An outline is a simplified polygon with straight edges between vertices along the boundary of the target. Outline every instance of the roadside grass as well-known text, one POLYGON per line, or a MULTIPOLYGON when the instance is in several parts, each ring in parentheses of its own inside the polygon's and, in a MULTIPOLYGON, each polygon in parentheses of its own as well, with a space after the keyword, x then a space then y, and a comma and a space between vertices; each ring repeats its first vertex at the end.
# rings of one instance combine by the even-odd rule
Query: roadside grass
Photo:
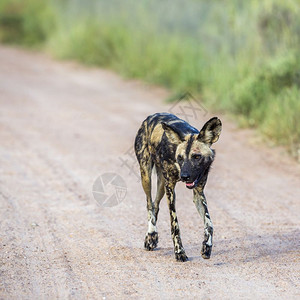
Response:
POLYGON ((32 47, 36 47, 40 46, 45 42, 46 42, 51 33, 56 30, 56 16, 53 8, 47 1, 29 0, 1 0, 0 5, 0 41, 4 43, 17 44, 32 47))
POLYGON ((212 110, 228 112, 237 117, 241 125, 257 128, 262 134, 278 144, 287 146, 292 154, 300 160, 300 53, 300 8, 297 0, 255 0, 243 1, 237 0, 225 1, 186 0, 184 6, 180 0, 169 1, 99 0, 50 0, 46 1, 34 0, 2 0, 0 4, 0 41, 43 49, 62 59, 73 59, 89 65, 95 65, 113 69, 126 77, 143 79, 147 82, 166 86, 176 94, 187 91, 200 98, 212 110))

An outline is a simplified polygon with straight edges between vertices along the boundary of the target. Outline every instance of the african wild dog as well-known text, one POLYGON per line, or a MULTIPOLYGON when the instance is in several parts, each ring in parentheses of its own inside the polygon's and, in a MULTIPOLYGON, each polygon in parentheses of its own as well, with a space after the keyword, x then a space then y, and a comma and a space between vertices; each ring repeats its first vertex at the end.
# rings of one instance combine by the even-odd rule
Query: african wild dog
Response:
POLYGON ((210 148, 212 144, 217 141, 221 132, 222 125, 220 120, 216 117, 209 120, 203 127, 200 132, 186 122, 171 114, 167 113, 157 113, 148 117, 142 124, 137 134, 135 141, 135 152, 139 163, 143 188, 147 199, 148 221, 148 230, 145 238, 144 247, 148 250, 153 250, 158 245, 158 235, 156 225, 160 202, 166 192, 170 215, 172 239, 173 239, 175 256, 178 261, 186 261, 188 258, 185 253, 181 240, 179 227, 175 207, 175 186, 178 181, 184 181, 188 189, 193 189, 194 198, 194 202, 199 213, 204 222, 204 239, 201 252, 203 258, 210 258, 212 246, 213 227, 208 210, 205 196, 203 191, 206 183, 209 170, 215 155, 215 151, 210 148), (157 191, 155 202, 152 202, 151 193, 151 174, 154 165, 156 167, 157 175, 157 191))

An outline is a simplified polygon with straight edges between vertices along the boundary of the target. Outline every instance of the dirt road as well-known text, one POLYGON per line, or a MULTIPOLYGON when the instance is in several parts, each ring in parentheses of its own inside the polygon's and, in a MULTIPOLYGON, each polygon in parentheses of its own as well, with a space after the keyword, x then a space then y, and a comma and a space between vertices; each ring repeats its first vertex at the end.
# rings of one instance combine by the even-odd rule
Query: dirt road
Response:
MULTIPOLYGON (((56 62, 42 55, 0 46, 0 226, 0 285, 0 299, 172 299, 176 297, 192 299, 299 299, 300 295, 300 173, 299 166, 278 149, 268 149, 254 142, 253 132, 239 130, 223 117, 223 132, 216 146, 217 156, 206 187, 206 194, 215 232, 213 253, 210 260, 203 260, 200 254, 203 226, 192 201, 192 192, 186 189, 182 183, 178 185, 177 208, 183 243, 190 260, 184 264, 174 261, 168 211, 165 199, 161 203, 158 227, 160 237, 158 251, 149 252, 142 249, 147 226, 146 202, 141 186, 132 170, 124 162, 131 162, 131 156, 125 152, 132 147, 135 134, 142 120, 151 113, 170 110, 170 105, 162 104, 167 92, 132 81, 126 81, 107 71, 83 68, 71 63, 56 62), (126 198, 116 207, 103 207, 93 198, 92 187, 96 178, 107 172, 117 173, 123 178, 127 188, 126 198)), ((190 120, 196 127, 200 127, 210 114, 199 120, 190 120)))

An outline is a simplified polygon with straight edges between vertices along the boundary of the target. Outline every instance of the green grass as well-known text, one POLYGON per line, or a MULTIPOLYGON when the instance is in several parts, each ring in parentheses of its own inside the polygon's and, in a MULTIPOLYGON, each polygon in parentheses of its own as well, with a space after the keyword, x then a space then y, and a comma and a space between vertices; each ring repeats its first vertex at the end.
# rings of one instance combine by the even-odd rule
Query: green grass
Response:
POLYGON ((51 33, 56 29, 56 17, 54 9, 47 1, 29 0, 2 0, 0 4, 0 42, 6 43, 19 44, 32 47, 41 45, 42 43, 46 42, 51 33))
POLYGON ((248 0, 215 1, 197 0, 175 1, 119 0, 83 0, 2 0, 0 6, 0 41, 8 43, 12 43, 41 48, 62 59, 74 59, 86 64, 110 68, 129 78, 140 78, 148 82, 162 85, 171 89, 175 94, 188 91, 200 98, 213 110, 229 112, 244 125, 257 128, 262 134, 280 145, 286 145, 294 155, 300 152, 300 92, 300 8, 298 0, 248 0))

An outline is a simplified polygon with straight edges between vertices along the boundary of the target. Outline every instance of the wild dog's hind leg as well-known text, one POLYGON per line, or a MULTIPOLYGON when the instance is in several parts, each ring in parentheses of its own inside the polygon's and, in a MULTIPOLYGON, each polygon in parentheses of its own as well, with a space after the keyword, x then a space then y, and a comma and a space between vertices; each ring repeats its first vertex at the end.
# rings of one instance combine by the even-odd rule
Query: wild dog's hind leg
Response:
POLYGON ((158 241, 158 237, 156 229, 156 221, 154 215, 154 206, 152 202, 151 193, 151 176, 153 165, 153 161, 152 161, 148 146, 148 130, 147 123, 148 122, 144 121, 141 126, 137 134, 135 141, 135 151, 140 167, 141 176, 142 184, 144 191, 146 195, 147 202, 148 222, 148 230, 145 238, 144 247, 148 250, 153 250, 157 245, 158 241))
POLYGON ((186 256, 185 251, 183 247, 180 235, 180 231, 176 212, 175 205, 175 191, 174 193, 175 184, 167 182, 166 182, 165 186, 168 203, 170 215, 171 227, 171 231, 174 247, 174 251, 176 260, 181 261, 187 261, 188 257, 186 256))
POLYGON ((163 197, 165 193, 165 181, 162 173, 160 169, 157 168, 157 191, 154 206, 154 210, 156 222, 157 222, 159 209, 160 202, 163 197))
POLYGON ((208 211, 206 199, 202 189, 194 189, 194 200, 193 200, 200 215, 203 218, 204 222, 204 240, 202 245, 201 254, 203 258, 208 259, 210 258, 212 248, 213 230, 213 225, 208 211))
MULTIPOLYGON (((164 179, 160 171, 157 171, 157 191, 155 200, 154 204, 151 200, 151 208, 150 208, 148 199, 147 198, 148 219, 148 230, 145 239, 144 247, 148 250, 152 250, 157 247, 158 241, 158 234, 156 225, 160 202, 164 195, 164 179)), ((151 177, 150 180, 151 182, 151 177)))
POLYGON ((152 201, 151 192, 151 176, 153 165, 153 164, 150 157, 150 155, 148 160, 143 159, 140 163, 141 176, 142 184, 144 191, 146 195, 147 202, 148 220, 148 231, 147 231, 144 243, 144 247, 148 250, 152 250, 157 247, 158 240, 158 236, 156 228, 156 220, 154 210, 154 205, 152 201))

